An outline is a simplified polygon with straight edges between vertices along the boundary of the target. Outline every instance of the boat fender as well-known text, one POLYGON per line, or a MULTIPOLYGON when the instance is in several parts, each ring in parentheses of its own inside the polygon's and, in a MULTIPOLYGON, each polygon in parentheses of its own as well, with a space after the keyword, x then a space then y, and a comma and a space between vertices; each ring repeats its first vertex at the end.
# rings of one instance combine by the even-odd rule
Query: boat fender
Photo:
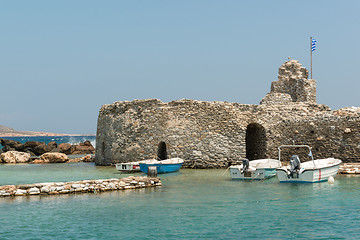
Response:
POLYGON ((330 176, 328 179, 328 183, 330 184, 334 184, 334 180, 333 176, 330 176))

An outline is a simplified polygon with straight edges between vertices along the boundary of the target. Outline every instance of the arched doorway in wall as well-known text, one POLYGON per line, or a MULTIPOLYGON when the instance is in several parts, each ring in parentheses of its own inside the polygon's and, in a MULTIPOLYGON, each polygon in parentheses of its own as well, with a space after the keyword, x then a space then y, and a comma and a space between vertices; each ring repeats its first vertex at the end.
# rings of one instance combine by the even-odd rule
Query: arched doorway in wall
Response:
POLYGON ((266 133, 265 128, 261 125, 257 123, 252 123, 247 126, 246 133, 246 158, 250 160, 267 158, 266 157, 266 144, 267 146, 266 133))
POLYGON ((162 141, 162 143, 161 141, 158 145, 158 151, 157 155, 160 160, 164 160, 167 159, 167 154, 166 143, 162 141))

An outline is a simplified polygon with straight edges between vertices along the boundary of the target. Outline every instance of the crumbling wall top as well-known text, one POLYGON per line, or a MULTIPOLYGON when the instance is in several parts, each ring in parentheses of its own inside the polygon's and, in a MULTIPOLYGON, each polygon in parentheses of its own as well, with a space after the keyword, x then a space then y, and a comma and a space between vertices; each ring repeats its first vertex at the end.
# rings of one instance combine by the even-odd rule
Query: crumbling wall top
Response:
POLYGON ((291 80, 308 79, 309 73, 309 71, 304 67, 300 64, 298 60, 289 60, 281 65, 278 72, 279 74, 278 78, 280 81, 283 80, 291 80))
POLYGON ((281 65, 278 72, 279 72, 278 81, 273 81, 271 85, 271 92, 259 103, 264 104, 285 104, 288 102, 303 102, 316 103, 316 81, 312 79, 308 79, 309 71, 304 67, 296 60, 289 60, 281 65))

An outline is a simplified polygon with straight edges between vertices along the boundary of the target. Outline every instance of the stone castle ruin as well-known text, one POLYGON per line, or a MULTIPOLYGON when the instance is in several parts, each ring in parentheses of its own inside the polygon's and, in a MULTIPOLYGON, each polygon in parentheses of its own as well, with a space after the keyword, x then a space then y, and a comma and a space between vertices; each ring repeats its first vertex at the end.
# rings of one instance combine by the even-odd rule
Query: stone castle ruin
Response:
MULTIPOLYGON (((324 158, 331 157, 338 158, 346 162, 357 162, 360 158, 360 108, 348 108, 332 111, 328 106, 316 103, 316 81, 308 78, 308 71, 297 60, 291 60, 284 63, 279 69, 278 81, 272 82, 270 92, 261 101, 259 105, 254 105, 216 101, 212 102, 189 100, 179 100, 166 103, 156 99, 152 99, 116 102, 112 104, 102 106, 99 113, 96 140, 96 165, 108 165, 118 162, 124 162, 137 161, 157 157, 161 159, 168 157, 180 157, 184 159, 184 167, 199 168, 221 168, 238 162, 242 159, 278 158, 278 146, 286 144, 306 144, 312 146, 312 152, 315 158, 324 158)), ((306 159, 308 153, 303 153, 301 157, 306 159)))

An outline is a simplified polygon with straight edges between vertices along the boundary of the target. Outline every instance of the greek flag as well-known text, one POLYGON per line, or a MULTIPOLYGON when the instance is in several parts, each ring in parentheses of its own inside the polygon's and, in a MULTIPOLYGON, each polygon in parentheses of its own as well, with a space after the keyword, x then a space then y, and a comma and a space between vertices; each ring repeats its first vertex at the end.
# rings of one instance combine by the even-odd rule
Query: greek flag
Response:
POLYGON ((311 50, 314 51, 315 51, 316 46, 316 42, 318 42, 314 39, 312 39, 312 45, 311 50))

